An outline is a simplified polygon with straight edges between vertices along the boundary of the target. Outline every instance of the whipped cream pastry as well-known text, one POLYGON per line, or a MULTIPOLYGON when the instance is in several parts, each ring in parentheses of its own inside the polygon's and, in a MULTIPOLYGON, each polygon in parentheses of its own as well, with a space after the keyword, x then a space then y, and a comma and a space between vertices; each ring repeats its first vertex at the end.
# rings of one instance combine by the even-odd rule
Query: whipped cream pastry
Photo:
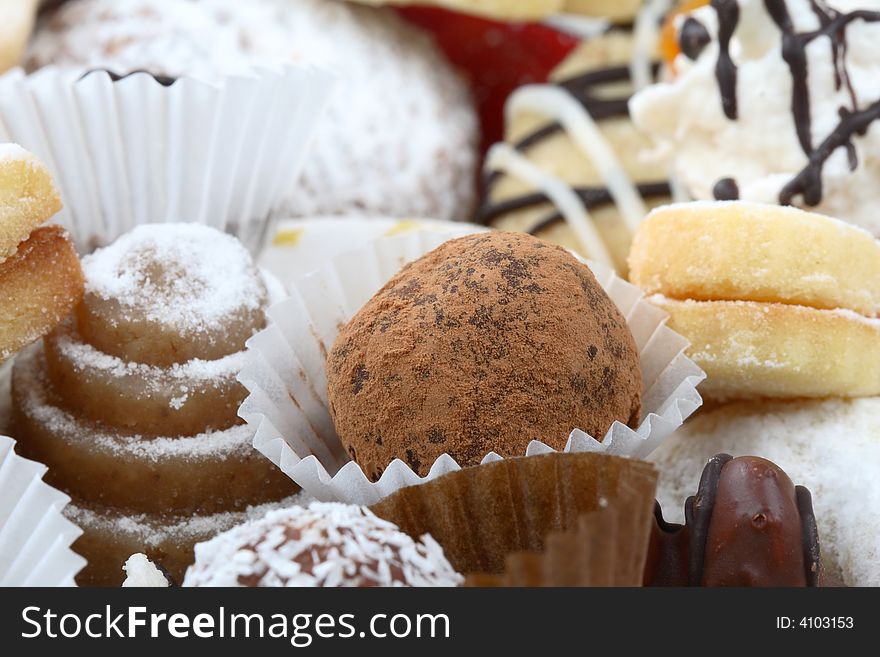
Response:
POLYGON ((744 200, 800 206, 847 220, 880 235, 880 216, 873 210, 880 191, 876 181, 880 175, 880 29, 880 2, 873 0, 712 0, 708 5, 674 18, 680 52, 668 65, 664 81, 635 94, 630 107, 634 122, 656 140, 659 154, 672 154, 676 175, 695 199, 744 200))

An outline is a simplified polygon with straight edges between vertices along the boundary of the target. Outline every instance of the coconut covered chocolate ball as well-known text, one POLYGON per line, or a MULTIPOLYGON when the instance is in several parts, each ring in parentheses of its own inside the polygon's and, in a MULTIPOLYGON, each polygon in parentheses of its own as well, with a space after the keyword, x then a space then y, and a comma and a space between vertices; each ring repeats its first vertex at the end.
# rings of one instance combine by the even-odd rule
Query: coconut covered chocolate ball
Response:
POLYGON ((560 451, 576 427, 601 440, 615 420, 635 427, 640 418, 642 382, 637 347, 622 315, 589 270, 566 251, 525 234, 499 232, 473 235, 448 242, 403 268, 345 325, 328 356, 327 369, 330 410, 339 437, 351 456, 375 482, 394 458, 401 459, 420 475, 426 475, 436 459, 445 452, 463 466, 477 465, 489 451, 505 456, 521 456, 531 440, 538 439, 560 451))
POLYGON ((392 523, 377 517, 367 508, 343 504, 314 502, 309 506, 272 511, 263 518, 237 527, 195 547, 195 564, 187 571, 183 586, 188 587, 220 586, 245 587, 377 587, 458 586, 464 580, 448 562, 441 547, 427 534, 417 542, 392 523))

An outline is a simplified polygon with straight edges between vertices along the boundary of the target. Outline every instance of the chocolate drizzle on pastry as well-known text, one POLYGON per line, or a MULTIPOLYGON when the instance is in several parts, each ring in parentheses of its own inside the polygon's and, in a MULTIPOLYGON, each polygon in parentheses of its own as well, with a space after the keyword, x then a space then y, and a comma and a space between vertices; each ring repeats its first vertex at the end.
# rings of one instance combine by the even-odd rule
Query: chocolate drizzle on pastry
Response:
POLYGON ((822 175, 825 162, 840 147, 846 147, 851 171, 859 164, 852 138, 857 135, 863 136, 874 121, 880 118, 880 99, 865 109, 859 110, 845 62, 847 50, 847 26, 854 21, 880 22, 880 12, 864 10, 841 13, 815 0, 810 0, 811 8, 820 21, 820 28, 810 32, 799 33, 795 31, 784 0, 764 0, 767 10, 782 33, 782 54, 790 69, 793 81, 792 110, 799 141, 809 161, 806 167, 780 191, 780 203, 789 205, 795 196, 802 195, 805 203, 810 206, 818 205, 823 198, 822 175), (808 68, 806 50, 809 44, 819 37, 827 37, 831 43, 836 89, 846 85, 853 108, 840 107, 840 122, 822 143, 813 148, 811 105, 808 84, 808 68))
MULTIPOLYGON (((630 78, 630 70, 627 65, 593 70, 561 81, 555 84, 568 91, 586 110, 594 120, 598 121, 610 118, 623 117, 628 115, 629 96, 621 98, 603 98, 596 93, 596 86, 607 84, 628 82, 630 78)), ((524 152, 553 135, 564 130, 560 123, 554 122, 537 129, 514 144, 516 150, 524 152)), ((659 63, 653 63, 652 74, 656 75, 659 70, 659 63)))
POLYGON ((738 116, 738 107, 736 91, 737 77, 737 68, 731 57, 729 47, 732 36, 739 22, 739 6, 737 0, 712 0, 711 5, 715 10, 718 16, 719 26, 719 54, 716 66, 715 73, 721 94, 722 107, 726 116, 732 120, 736 120, 738 116))
MULTIPOLYGON (((628 116, 628 104, 630 96, 611 98, 602 97, 597 91, 598 86, 610 84, 630 82, 630 69, 627 65, 591 70, 579 75, 557 82, 556 86, 566 90, 578 101, 595 121, 628 116)), ((491 201, 491 191, 504 174, 495 170, 484 177, 481 203, 473 221, 487 226, 509 212, 535 207, 552 201, 542 192, 529 193, 499 202, 491 201)), ((572 188, 588 211, 613 204, 614 200, 608 188, 603 186, 583 186, 572 188)), ((514 149, 524 154, 530 149, 564 130, 559 122, 550 122, 529 133, 513 144, 514 149)), ((639 183, 637 189, 642 198, 660 198, 669 196, 671 192, 668 181, 639 183)), ((553 211, 528 228, 526 232, 535 235, 565 220, 561 212, 553 211)), ((659 70, 659 62, 652 63, 652 74, 656 75, 659 70)))
MULTIPOLYGON (((493 204, 485 204, 478 210, 477 221, 482 224, 488 225, 496 219, 510 212, 537 206, 551 202, 546 195, 540 192, 536 192, 493 204)), ((573 191, 577 194, 586 209, 590 210, 609 205, 614 202, 610 192, 607 187, 574 187, 573 191)), ((655 183, 641 183, 637 185, 638 192, 644 198, 661 198, 671 195, 669 183, 664 182, 655 183)), ((540 219, 525 232, 535 235, 564 220, 561 213, 555 211, 540 219)))
POLYGON ((703 24, 692 18, 687 18, 683 23, 679 37, 679 46, 683 54, 692 60, 696 60, 711 40, 709 33, 703 24))
POLYGON ((124 74, 120 74, 107 69, 98 68, 87 71, 79 79, 83 79, 94 73, 102 72, 107 74, 110 78, 112 82, 117 82, 137 74, 146 74, 152 77, 160 85, 166 87, 172 86, 177 80, 176 78, 164 75, 155 74, 146 70, 133 70, 124 74))
POLYGON ((713 197, 719 201, 731 201, 739 199, 739 189, 736 181, 732 178, 722 178, 716 182, 713 188, 713 197))
MULTIPOLYGON (((764 0, 765 8, 782 34, 782 57, 790 69, 792 80, 791 110, 799 143, 809 162, 779 193, 779 203, 789 206, 799 194, 807 206, 815 206, 821 203, 823 196, 822 175, 825 163, 838 148, 846 148, 850 169, 854 170, 858 164, 857 153, 852 140, 856 136, 864 136, 872 123, 880 117, 880 99, 861 110, 846 66, 847 44, 847 27, 855 21, 880 22, 880 12, 860 9, 845 13, 839 12, 820 0, 809 0, 811 9, 819 22, 819 29, 803 32, 796 31, 785 0, 764 0), (839 107, 840 122, 819 145, 814 147, 807 50, 808 46, 820 37, 826 37, 830 43, 836 89, 846 88, 852 107, 839 107)), ((711 4, 719 17, 719 56, 716 65, 716 75, 725 115, 732 120, 737 119, 736 66, 730 57, 729 44, 739 19, 739 7, 736 0, 712 0, 711 4)))
POLYGON ((685 502, 686 525, 675 525, 664 522, 658 505, 655 510, 655 525, 645 573, 645 584, 655 586, 819 586, 822 573, 817 527, 809 491, 800 485, 796 487, 778 466, 762 458, 749 456, 735 459, 725 453, 709 459, 702 475, 697 493, 685 502))

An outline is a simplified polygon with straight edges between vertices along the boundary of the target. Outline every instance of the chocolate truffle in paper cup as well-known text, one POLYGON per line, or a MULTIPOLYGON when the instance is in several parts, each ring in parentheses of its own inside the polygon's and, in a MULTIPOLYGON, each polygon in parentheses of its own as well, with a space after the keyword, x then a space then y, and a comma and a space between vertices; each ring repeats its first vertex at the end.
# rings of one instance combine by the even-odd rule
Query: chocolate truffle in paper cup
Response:
POLYGON ((47 469, 44 465, 19 457, 13 450, 16 441, 0 435, 0 550, 0 586, 74 586, 74 577, 85 565, 85 560, 70 549, 70 544, 83 532, 62 515, 62 511, 69 501, 67 496, 41 481, 47 469))
MULTIPOLYGON (((338 500, 369 505, 400 489, 462 467, 448 452, 435 452, 439 443, 405 445, 403 449, 424 450, 427 461, 415 469, 400 459, 390 460, 378 480, 371 482, 367 474, 347 453, 333 424, 328 389, 327 355, 346 325, 371 298, 409 262, 414 261, 447 241, 445 236, 421 231, 380 239, 360 249, 333 258, 324 267, 292 283, 291 298, 269 309, 270 324, 248 342, 248 362, 238 378, 251 393, 239 409, 240 416, 256 427, 255 446, 312 495, 321 500, 338 500)), ((560 430, 562 437, 538 433, 515 436, 496 414, 497 442, 481 454, 467 454, 470 464, 498 456, 497 448, 511 456, 532 455, 550 451, 593 451, 643 458, 673 432, 702 403, 695 387, 705 376, 682 352, 688 343, 665 326, 665 314, 644 301, 640 290, 617 277, 611 270, 591 262, 589 266, 602 289, 627 322, 617 330, 631 333, 641 377, 641 414, 629 425, 638 388, 633 389, 620 421, 612 417, 595 437, 577 428, 575 424, 560 430), (516 453, 503 440, 518 444, 516 453)), ((447 370, 442 376, 435 376, 428 413, 445 420, 447 393, 453 389, 457 372, 447 370)), ((522 348, 511 340, 530 341, 529 332, 510 333, 475 357, 485 364, 494 356, 522 348)), ((504 270, 508 258, 500 250, 498 266, 514 284, 531 285, 517 265, 504 270)), ((572 377, 546 384, 551 391, 568 384, 574 398, 579 387, 585 392, 590 382, 572 377)), ((487 309, 478 308, 467 317, 443 319, 480 323, 485 316, 490 320, 485 330, 497 330, 487 309)), ((418 299, 420 291, 412 289, 403 297, 388 300, 402 308, 418 299)), ((532 361, 520 365, 522 378, 547 364, 532 361)), ((519 411, 535 401, 527 389, 519 400, 519 411)), ((357 386, 356 367, 350 379, 340 378, 341 385, 357 386)), ((547 344, 547 349, 561 354, 568 346, 547 344)), ((608 351, 619 350, 613 343, 591 345, 608 351)), ((434 301, 426 294, 425 310, 432 313, 434 301)), ((402 427, 413 418, 401 414, 396 419, 402 427)), ((405 355, 406 341, 392 347, 405 355)), ((435 331, 435 314, 424 331, 435 331)), ((545 417, 553 417, 552 410, 540 409, 545 417)), ((522 315, 509 317, 511 322, 522 322, 522 315)), ((483 389, 487 400, 495 393, 490 389, 483 389)), ((560 304, 578 304, 579 300, 566 299, 560 304)), ((516 374, 509 368, 505 374, 511 381, 516 374)), ((587 293, 578 285, 577 296, 584 297, 587 293)), ((582 338, 568 334, 567 340, 574 342, 582 338)), ((575 269, 581 265, 573 259, 568 265, 575 269)), ((414 417, 415 427, 426 420, 414 417)), ((592 351, 585 343, 586 360, 592 351)), ((535 241, 545 249, 557 248, 535 241)), ((489 418, 493 409, 483 409, 489 418)))
POLYGON ((392 587, 457 586, 463 580, 444 557, 442 548, 428 535, 415 540, 389 522, 377 517, 367 509, 355 506, 329 503, 314 503, 309 506, 273 511, 261 519, 239 526, 207 542, 196 546, 196 562, 187 572, 183 586, 292 587, 392 587))
POLYGON ((463 466, 477 465, 488 452, 517 457, 536 438, 561 451, 571 431, 578 427, 593 435, 604 435, 615 421, 636 427, 640 418, 642 383, 637 347, 624 318, 587 267, 563 249, 523 234, 498 232, 453 239, 403 269, 359 311, 338 336, 327 359, 329 407, 338 436, 353 460, 376 482, 392 459, 400 459, 423 477, 437 458, 446 453, 463 466))
MULTIPOLYGON (((576 574, 570 576, 584 583, 640 584, 648 547, 657 477, 657 471, 646 462, 598 454, 548 454, 534 457, 506 459, 450 473, 422 485, 403 488, 372 507, 375 514, 394 522, 412 536, 429 533, 441 544, 454 567, 464 573, 503 574, 508 567, 511 555, 525 551, 541 552, 552 547, 547 538, 557 532, 573 532, 577 534, 594 529, 596 533, 582 551, 569 554, 564 558, 578 561, 576 574)), ((548 564, 554 573, 565 567, 561 564, 548 564)), ((568 543, 568 539, 554 538, 554 542, 568 543)))

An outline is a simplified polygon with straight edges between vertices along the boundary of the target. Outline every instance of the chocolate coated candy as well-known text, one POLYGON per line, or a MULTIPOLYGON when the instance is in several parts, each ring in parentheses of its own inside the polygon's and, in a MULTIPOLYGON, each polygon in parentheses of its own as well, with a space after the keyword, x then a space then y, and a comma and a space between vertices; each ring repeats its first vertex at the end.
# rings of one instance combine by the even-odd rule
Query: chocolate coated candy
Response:
POLYGON ((738 586, 818 586, 821 570, 818 534, 809 491, 805 487, 795 486, 783 470, 768 460, 752 456, 735 458, 723 453, 710 459, 703 472, 697 494, 685 502, 686 525, 672 525, 664 521, 658 504, 655 510, 655 526, 645 572, 645 585, 738 586))

